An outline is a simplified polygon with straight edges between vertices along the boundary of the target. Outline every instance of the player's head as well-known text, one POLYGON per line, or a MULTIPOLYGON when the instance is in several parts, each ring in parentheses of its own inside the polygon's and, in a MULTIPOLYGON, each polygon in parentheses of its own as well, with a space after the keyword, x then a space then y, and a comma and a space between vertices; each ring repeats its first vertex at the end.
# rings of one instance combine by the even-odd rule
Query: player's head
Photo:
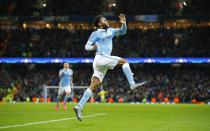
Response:
POLYGON ((64 63, 63 66, 63 67, 67 69, 68 67, 69 69, 69 64, 68 63, 64 63))
POLYGON ((94 26, 96 26, 98 28, 108 28, 109 27, 109 23, 105 17, 101 15, 97 15, 94 20, 94 26))

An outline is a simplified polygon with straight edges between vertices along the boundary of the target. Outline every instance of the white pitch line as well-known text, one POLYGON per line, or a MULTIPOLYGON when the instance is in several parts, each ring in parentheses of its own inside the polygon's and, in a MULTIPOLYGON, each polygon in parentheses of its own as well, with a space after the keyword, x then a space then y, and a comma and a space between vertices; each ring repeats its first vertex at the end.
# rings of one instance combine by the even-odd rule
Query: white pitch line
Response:
MULTIPOLYGON (((12 128, 16 127, 20 127, 33 125, 38 124, 50 123, 54 122, 63 121, 75 119, 78 119, 75 117, 72 117, 68 118, 59 119, 44 121, 36 122, 28 123, 15 125, 5 126, 0 127, 0 129, 12 128)), ((83 116, 83 118, 93 117, 105 115, 108 113, 99 113, 97 114, 91 115, 83 116)))

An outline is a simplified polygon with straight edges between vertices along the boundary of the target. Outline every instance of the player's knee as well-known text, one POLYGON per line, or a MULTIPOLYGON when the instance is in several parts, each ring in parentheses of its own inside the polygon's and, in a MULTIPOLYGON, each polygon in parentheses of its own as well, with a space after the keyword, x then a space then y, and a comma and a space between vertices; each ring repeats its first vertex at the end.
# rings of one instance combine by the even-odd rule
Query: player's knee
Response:
POLYGON ((124 63, 122 64, 129 63, 127 59, 123 59, 124 61, 124 63))
POLYGON ((100 84, 100 82, 99 78, 95 77, 94 76, 91 80, 91 84, 98 85, 96 84, 100 84))
POLYGON ((66 95, 69 96, 70 96, 70 92, 66 92, 66 95))
POLYGON ((99 79, 95 77, 93 77, 91 81, 90 89, 93 91, 97 91, 96 90, 100 85, 101 83, 99 79))
POLYGON ((120 59, 118 63, 118 64, 122 65, 126 63, 127 63, 129 62, 125 59, 120 59))
POLYGON ((94 83, 92 84, 91 84, 90 88, 94 93, 96 90, 100 85, 100 83, 94 83))

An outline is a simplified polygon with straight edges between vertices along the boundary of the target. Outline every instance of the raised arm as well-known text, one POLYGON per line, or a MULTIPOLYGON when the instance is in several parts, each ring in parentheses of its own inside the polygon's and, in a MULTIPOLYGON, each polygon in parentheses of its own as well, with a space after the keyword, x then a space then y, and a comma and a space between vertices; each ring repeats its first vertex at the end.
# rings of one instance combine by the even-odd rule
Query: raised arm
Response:
POLYGON ((125 35, 127 30, 126 19, 124 14, 121 14, 119 15, 120 23, 122 23, 122 27, 118 29, 116 29, 116 35, 125 35))

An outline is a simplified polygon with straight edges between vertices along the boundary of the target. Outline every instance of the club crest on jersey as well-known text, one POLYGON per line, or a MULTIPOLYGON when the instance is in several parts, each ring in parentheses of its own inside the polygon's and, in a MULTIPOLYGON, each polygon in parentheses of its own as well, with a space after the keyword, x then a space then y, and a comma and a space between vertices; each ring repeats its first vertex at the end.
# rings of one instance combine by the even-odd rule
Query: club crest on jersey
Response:
POLYGON ((107 35, 112 35, 112 31, 108 30, 107 31, 107 35))

